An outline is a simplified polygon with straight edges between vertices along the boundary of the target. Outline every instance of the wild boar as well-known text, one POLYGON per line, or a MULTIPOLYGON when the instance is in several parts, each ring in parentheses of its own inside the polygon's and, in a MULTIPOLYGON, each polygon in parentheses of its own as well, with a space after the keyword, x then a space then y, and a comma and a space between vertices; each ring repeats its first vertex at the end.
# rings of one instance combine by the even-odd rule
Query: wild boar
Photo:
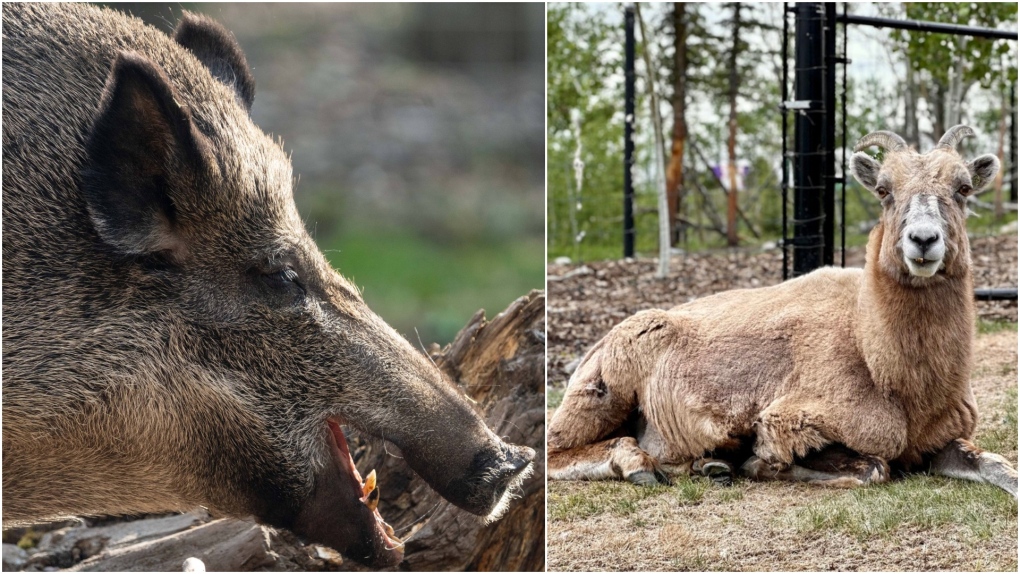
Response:
POLYGON ((535 457, 533 449, 506 444, 488 429, 457 388, 425 357, 367 307, 358 289, 332 269, 305 229, 292 198, 292 167, 284 151, 249 119, 255 84, 244 55, 229 32, 209 19, 187 13, 172 37, 118 12, 81 5, 3 5, 3 524, 7 526, 73 516, 182 510, 201 505, 227 515, 253 518, 333 547, 353 559, 377 566, 398 564, 403 546, 376 511, 375 475, 364 481, 349 453, 345 432, 352 428, 395 445, 411 467, 448 501, 473 513, 494 518, 535 457))

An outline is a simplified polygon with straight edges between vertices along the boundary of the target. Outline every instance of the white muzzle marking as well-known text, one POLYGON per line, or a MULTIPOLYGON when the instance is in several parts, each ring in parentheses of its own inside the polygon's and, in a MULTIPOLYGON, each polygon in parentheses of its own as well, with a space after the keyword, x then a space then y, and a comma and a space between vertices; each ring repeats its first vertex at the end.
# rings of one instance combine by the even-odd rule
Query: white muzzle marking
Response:
POLYGON ((919 194, 912 197, 900 239, 904 260, 911 275, 919 277, 931 277, 944 267, 945 245, 945 222, 941 215, 936 197, 932 195, 919 194))

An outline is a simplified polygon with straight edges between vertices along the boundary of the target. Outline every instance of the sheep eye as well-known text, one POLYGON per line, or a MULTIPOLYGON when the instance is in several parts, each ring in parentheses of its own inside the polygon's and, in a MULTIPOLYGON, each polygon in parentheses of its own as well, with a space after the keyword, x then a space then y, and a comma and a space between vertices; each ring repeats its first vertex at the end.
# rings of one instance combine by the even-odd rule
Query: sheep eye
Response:
POLYGON ((883 186, 878 186, 877 188, 876 186, 876 191, 879 195, 882 200, 885 200, 886 198, 889 194, 887 187, 883 186))
POLYGON ((963 196, 968 196, 972 193, 973 189, 970 185, 962 185, 957 191, 957 193, 963 196))

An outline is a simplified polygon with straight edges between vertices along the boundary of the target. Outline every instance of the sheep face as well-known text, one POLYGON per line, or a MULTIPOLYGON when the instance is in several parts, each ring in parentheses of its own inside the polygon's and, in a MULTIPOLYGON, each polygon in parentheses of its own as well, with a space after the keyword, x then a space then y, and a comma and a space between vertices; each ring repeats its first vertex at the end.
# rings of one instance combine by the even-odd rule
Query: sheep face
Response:
POLYGON ((965 224, 968 197, 991 183, 999 169, 999 161, 994 155, 985 155, 967 163, 954 149, 961 139, 974 134, 967 126, 957 126, 948 130, 936 147, 925 154, 920 154, 908 147, 901 137, 889 132, 875 132, 861 139, 851 160, 851 169, 856 179, 880 200, 883 208, 880 224, 872 234, 880 234, 879 263, 883 270, 909 284, 922 285, 940 275, 953 276, 965 272, 970 263, 965 224), (859 150, 875 144, 887 150, 882 164, 859 150))

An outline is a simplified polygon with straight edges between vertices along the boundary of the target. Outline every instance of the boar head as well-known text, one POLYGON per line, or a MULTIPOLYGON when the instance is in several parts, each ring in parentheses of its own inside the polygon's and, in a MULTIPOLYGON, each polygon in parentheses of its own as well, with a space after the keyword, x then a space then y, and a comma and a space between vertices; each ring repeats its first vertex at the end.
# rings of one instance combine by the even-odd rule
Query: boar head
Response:
POLYGON ((332 269, 307 232, 293 202, 291 165, 283 150, 251 123, 248 112, 254 97, 254 84, 243 55, 227 31, 203 18, 187 14, 174 39, 202 65, 176 65, 173 60, 123 50, 115 57, 88 141, 82 191, 100 252, 109 260, 108 285, 94 301, 105 306, 104 344, 119 351, 107 367, 132 383, 111 392, 111 402, 142 409, 138 421, 118 421, 120 431, 158 441, 146 464, 179 499, 167 505, 200 504, 234 516, 249 516, 331 546, 354 559, 378 566, 399 563, 403 546, 377 512, 374 473, 363 479, 349 453, 345 427, 385 440, 444 498, 475 515, 498 514, 514 484, 526 474, 535 451, 506 444, 491 432, 455 386, 434 365, 367 307, 358 289, 332 269), (198 70, 207 75, 181 74, 180 70, 198 70))

